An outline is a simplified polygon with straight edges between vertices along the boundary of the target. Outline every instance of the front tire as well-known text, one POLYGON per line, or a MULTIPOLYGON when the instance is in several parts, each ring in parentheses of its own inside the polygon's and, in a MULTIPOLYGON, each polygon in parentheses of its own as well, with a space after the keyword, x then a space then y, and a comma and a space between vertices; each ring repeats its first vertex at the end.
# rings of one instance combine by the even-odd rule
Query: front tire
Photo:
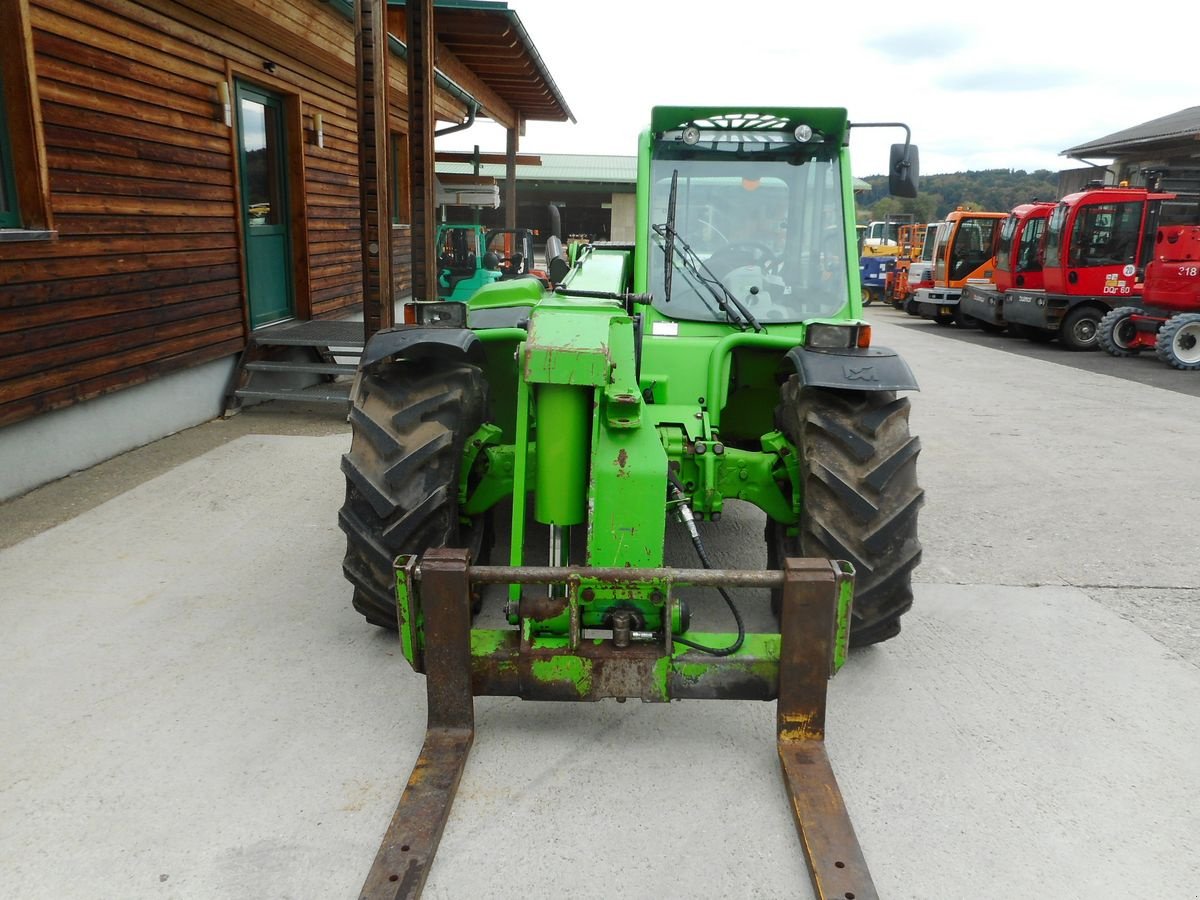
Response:
POLYGON ((916 462, 921 442, 909 433, 909 401, 891 392, 856 392, 802 387, 795 375, 782 388, 775 424, 799 450, 805 500, 797 536, 787 536, 785 527, 769 519, 767 526, 768 568, 778 568, 785 557, 812 557, 850 560, 856 572, 850 645, 861 646, 887 640, 900 632, 900 618, 912 605, 911 573, 920 561, 922 549, 917 536, 917 516, 924 494, 917 481, 916 462))
POLYGON ((1156 355, 1160 360, 1177 369, 1184 370, 1200 370, 1200 314, 1189 313, 1173 316, 1159 331, 1156 341, 1156 355))
POLYGON ((484 552, 485 524, 483 517, 467 526, 459 521, 458 482, 465 441, 482 425, 487 407, 486 383, 478 366, 432 360, 416 367, 394 362, 363 373, 349 417, 352 428, 351 450, 343 456, 342 468, 346 478, 346 498, 338 520, 348 539, 343 571, 354 587, 353 605, 370 623, 394 630, 398 625, 392 562, 399 553, 421 553, 432 547, 468 547, 476 559, 484 552))

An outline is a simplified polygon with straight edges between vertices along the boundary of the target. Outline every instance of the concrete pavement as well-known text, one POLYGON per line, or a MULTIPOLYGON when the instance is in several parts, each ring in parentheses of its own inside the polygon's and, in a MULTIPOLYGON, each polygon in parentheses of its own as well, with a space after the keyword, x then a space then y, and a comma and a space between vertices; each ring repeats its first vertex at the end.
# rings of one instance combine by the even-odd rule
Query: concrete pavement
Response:
MULTIPOLYGON (((890 310, 873 311, 877 342, 897 347, 913 365, 924 391, 913 399, 913 430, 922 437, 924 563, 917 573, 917 603, 897 641, 858 652, 830 687, 829 751, 882 897, 1200 898, 1200 860, 1194 850, 1200 790, 1200 602, 1189 503, 1198 476, 1142 477, 1159 460, 1188 460, 1200 442, 1200 399, 955 342, 889 324, 890 310)), ((425 685, 401 660, 393 639, 351 613, 336 515, 343 489, 337 461, 349 442, 341 426, 313 434, 255 434, 250 411, 235 440, 197 439, 197 455, 157 467, 71 516, 54 516, 0 553, 0 668, 0 862, 6 895, 25 898, 318 898, 355 896, 422 741, 425 685)), ((806 897, 807 877, 777 769, 772 704, 699 702, 566 705, 479 698, 475 747, 425 896, 435 898, 806 897)), ((761 517, 745 508, 727 517, 718 565, 761 566, 761 517)), ((68 503, 71 485, 60 482, 15 503, 68 503)), ((692 564, 680 544, 672 544, 673 563, 692 564)))

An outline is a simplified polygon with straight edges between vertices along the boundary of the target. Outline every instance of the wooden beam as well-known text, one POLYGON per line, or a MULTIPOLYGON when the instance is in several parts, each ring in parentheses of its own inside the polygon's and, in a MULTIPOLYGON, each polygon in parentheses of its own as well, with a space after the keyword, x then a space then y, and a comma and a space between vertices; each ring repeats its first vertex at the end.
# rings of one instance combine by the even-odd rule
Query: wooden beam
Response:
POLYGON ((411 251, 412 261, 412 296, 415 301, 437 300, 437 276, 435 242, 437 226, 434 169, 434 138, 435 124, 433 108, 434 76, 434 61, 433 0, 410 0, 406 5, 407 60, 409 95, 409 124, 410 146, 409 166, 412 195, 411 251))
MULTIPOLYGON (((476 163, 476 157, 474 153, 462 151, 441 151, 436 154, 436 162, 467 163, 476 163)), ((497 153, 480 153, 478 157, 478 163, 485 164, 505 165, 508 161, 508 155, 497 153)), ((539 166, 543 163, 540 155, 526 154, 517 154, 515 158, 515 164, 520 165, 539 166)))
POLYGON ((356 63, 358 94, 360 192, 360 216, 362 228, 362 268, 364 336, 367 340, 378 331, 390 327, 394 322, 393 282, 391 276, 391 225, 388 165, 389 128, 387 94, 389 57, 386 28, 386 0, 356 0, 356 63))
POLYGON ((510 127, 507 131, 507 142, 505 186, 503 202, 505 207, 505 216, 506 228, 511 229, 516 228, 517 222, 516 171, 515 173, 520 127, 510 127))

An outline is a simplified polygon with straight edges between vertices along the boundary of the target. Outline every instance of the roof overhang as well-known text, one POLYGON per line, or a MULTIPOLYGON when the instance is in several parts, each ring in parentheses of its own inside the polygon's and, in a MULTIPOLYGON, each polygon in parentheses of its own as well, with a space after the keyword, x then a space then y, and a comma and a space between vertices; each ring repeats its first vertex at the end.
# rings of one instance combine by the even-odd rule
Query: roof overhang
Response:
MULTIPOLYGON (((508 127, 517 127, 527 121, 576 122, 574 117, 519 17, 506 3, 493 0, 434 0, 434 31, 437 44, 436 61, 438 69, 479 100, 481 114, 508 127)), ((389 31, 403 42, 405 35, 405 0, 387 0, 389 31)))
MULTIPOLYGON (((510 129, 529 121, 576 121, 515 11, 497 0, 434 0, 435 78, 437 85, 469 109, 510 129)), ((386 0, 390 49, 402 58, 407 58, 404 0, 386 0)), ((354 22, 354 0, 326 0, 347 19, 354 22)))

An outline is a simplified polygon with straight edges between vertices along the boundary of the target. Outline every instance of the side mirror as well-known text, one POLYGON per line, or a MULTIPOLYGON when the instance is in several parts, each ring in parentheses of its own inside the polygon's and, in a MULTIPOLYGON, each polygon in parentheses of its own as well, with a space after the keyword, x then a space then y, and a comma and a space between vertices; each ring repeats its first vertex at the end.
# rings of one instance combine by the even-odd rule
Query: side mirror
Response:
POLYGON ((916 144, 891 144, 889 170, 889 193, 894 196, 905 198, 915 198, 918 192, 919 170, 919 152, 916 144))

